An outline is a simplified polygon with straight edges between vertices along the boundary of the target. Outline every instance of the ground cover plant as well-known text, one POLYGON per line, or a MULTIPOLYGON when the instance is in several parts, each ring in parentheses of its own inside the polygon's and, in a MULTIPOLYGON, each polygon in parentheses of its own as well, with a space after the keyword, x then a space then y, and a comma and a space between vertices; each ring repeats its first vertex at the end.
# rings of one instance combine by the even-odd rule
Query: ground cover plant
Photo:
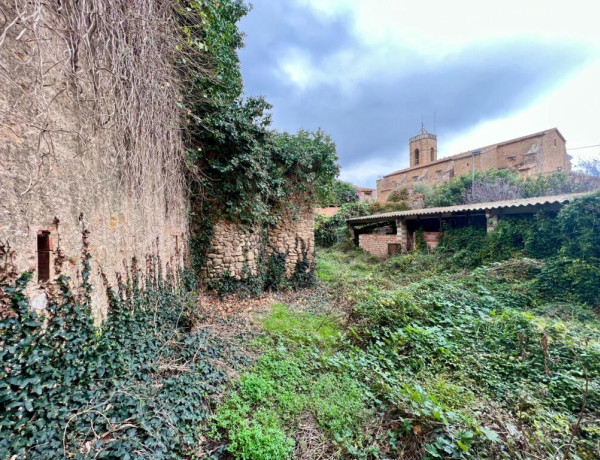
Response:
POLYGON ((0 321, 0 458, 190 458, 198 453, 199 443, 216 398, 223 390, 228 378, 216 362, 225 361, 226 345, 206 329, 192 330, 197 320, 194 311, 196 295, 170 277, 164 281, 156 271, 143 282, 133 264, 131 280, 123 280, 117 291, 107 288, 110 301, 108 317, 101 327, 95 327, 91 316, 89 275, 90 259, 88 255, 83 260, 81 288, 72 290, 68 279, 62 276, 57 280, 58 292, 52 292, 52 286, 48 286, 49 304, 44 313, 35 312, 24 293, 32 275, 27 272, 12 282, 4 279, 0 286, 2 310, 0 321))
POLYGON ((380 261, 347 244, 319 250, 317 272, 324 301, 320 308, 303 305, 276 305, 260 319, 264 334, 256 345, 260 358, 239 379, 215 415, 215 433, 237 458, 270 458, 265 452, 277 452, 280 458, 528 458, 591 459, 600 456, 600 324, 597 298, 579 293, 589 276, 586 271, 559 271, 551 267, 557 260, 597 267, 595 251, 588 249, 596 235, 593 222, 597 219, 599 195, 591 195, 565 207, 558 217, 538 216, 532 221, 505 220, 498 234, 461 234, 458 230, 435 252, 417 252, 380 261), (549 269, 563 284, 548 292, 543 288, 549 269), (321 336, 319 326, 327 316, 338 325, 321 336), (547 225, 553 221, 554 233, 535 236, 533 230, 547 225), (351 413, 343 412, 337 390, 343 387, 347 406, 353 408, 351 413), (336 425, 320 411, 325 406, 335 413, 336 425), (461 254, 465 247, 473 251, 480 247, 483 255, 461 254), (557 239, 548 252, 549 239, 557 239))

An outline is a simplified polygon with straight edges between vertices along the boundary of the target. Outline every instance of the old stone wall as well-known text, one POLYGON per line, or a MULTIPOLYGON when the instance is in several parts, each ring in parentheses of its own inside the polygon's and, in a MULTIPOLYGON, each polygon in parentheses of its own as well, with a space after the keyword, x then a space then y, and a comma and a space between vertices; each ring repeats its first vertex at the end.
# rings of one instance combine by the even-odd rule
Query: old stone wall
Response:
MULTIPOLYGON (((46 298, 38 282, 40 264, 49 264, 49 277, 52 281, 60 271, 76 283, 80 278, 83 228, 89 231, 91 262, 92 305, 94 313, 99 320, 106 312, 107 303, 101 272, 105 274, 110 284, 115 287, 117 272, 123 273, 134 257, 142 270, 149 255, 162 265, 163 273, 182 266, 187 249, 188 231, 185 198, 182 189, 176 194, 162 186, 174 180, 172 172, 153 162, 138 171, 134 183, 126 173, 125 156, 115 148, 115 138, 119 135, 111 118, 101 127, 84 117, 79 107, 87 101, 79 100, 70 78, 73 62, 65 57, 64 37, 50 32, 41 37, 34 37, 34 31, 16 26, 8 31, 0 53, 0 66, 10 71, 11 81, 2 79, 0 94, 0 241, 11 246, 17 271, 34 271, 34 282, 28 288, 35 305, 42 308, 46 298), (40 74, 44 77, 43 86, 37 83, 40 74)), ((46 29, 39 27, 40 35, 46 30, 61 30, 61 23, 57 20, 46 29)), ((15 3, 1 0, 1 7, 10 13, 15 3)), ((179 135, 166 126, 163 135, 175 137, 179 135)), ((51 14, 45 10, 43 20, 52 22, 51 14)))
POLYGON ((312 269, 314 265, 314 253, 315 249, 314 232, 314 215, 312 210, 303 210, 296 212, 286 211, 282 213, 281 218, 277 223, 268 229, 268 252, 274 252, 286 255, 285 268, 285 276, 289 278, 293 275, 297 264, 305 259, 308 264, 307 269, 312 269))
POLYGON ((262 230, 259 228, 238 223, 221 221, 214 224, 212 243, 207 254, 207 261, 201 277, 209 281, 217 279, 227 274, 238 280, 242 280, 249 275, 256 275, 258 271, 258 260, 261 252, 262 244, 261 240, 262 230))
POLYGON ((378 234, 359 234, 359 247, 377 257, 383 258, 388 256, 388 244, 397 242, 397 237, 393 234, 384 235, 378 234))
POLYGON ((217 280, 227 275, 237 280, 242 280, 261 273, 266 269, 265 265, 270 255, 274 253, 285 255, 285 275, 287 279, 293 275, 299 261, 306 261, 309 269, 314 268, 314 213, 310 210, 292 212, 287 210, 282 212, 277 223, 264 228, 259 226, 223 221, 218 222, 214 225, 211 245, 207 253, 207 262, 200 276, 206 281, 217 280))

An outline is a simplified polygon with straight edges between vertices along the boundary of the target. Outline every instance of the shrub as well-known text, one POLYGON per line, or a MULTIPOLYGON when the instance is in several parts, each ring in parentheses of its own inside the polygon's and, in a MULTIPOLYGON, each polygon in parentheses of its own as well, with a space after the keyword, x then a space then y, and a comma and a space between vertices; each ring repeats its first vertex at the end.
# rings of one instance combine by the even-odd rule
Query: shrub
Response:
POLYGON ((393 190, 389 195, 387 199, 387 201, 393 203, 404 202, 408 201, 410 197, 408 189, 404 188, 400 188, 400 189, 393 190))

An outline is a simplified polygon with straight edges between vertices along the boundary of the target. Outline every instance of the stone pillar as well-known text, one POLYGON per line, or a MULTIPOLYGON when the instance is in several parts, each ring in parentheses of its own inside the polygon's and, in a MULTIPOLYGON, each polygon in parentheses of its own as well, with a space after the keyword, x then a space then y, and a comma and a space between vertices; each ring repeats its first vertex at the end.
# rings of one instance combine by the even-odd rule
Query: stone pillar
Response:
POLYGON ((354 245, 357 246, 359 246, 359 240, 358 235, 356 229, 353 224, 348 224, 349 232, 350 230, 350 235, 354 245))
POLYGON ((397 234, 396 235, 396 242, 401 245, 401 250, 404 255, 408 250, 408 232, 407 225, 405 219, 397 218, 396 221, 397 234))
POLYGON ((496 210, 486 210, 487 229, 487 233, 488 232, 494 231, 497 227, 498 221, 498 215, 496 210))

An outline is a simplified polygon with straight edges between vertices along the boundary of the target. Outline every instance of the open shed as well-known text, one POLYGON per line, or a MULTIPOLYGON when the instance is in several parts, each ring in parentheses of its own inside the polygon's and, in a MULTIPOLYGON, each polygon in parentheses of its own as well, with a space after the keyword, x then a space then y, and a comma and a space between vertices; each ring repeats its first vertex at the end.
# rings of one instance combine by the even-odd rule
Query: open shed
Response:
POLYGON ((498 219, 504 216, 532 215, 540 211, 557 213, 563 205, 587 193, 575 193, 559 195, 519 199, 445 207, 427 208, 393 212, 352 218, 345 220, 351 232, 354 244, 379 257, 410 251, 414 246, 416 232, 422 229, 424 238, 429 248, 434 248, 438 243, 442 235, 442 229, 445 223, 452 226, 476 226, 487 227, 487 231, 493 231, 497 225, 498 219))

